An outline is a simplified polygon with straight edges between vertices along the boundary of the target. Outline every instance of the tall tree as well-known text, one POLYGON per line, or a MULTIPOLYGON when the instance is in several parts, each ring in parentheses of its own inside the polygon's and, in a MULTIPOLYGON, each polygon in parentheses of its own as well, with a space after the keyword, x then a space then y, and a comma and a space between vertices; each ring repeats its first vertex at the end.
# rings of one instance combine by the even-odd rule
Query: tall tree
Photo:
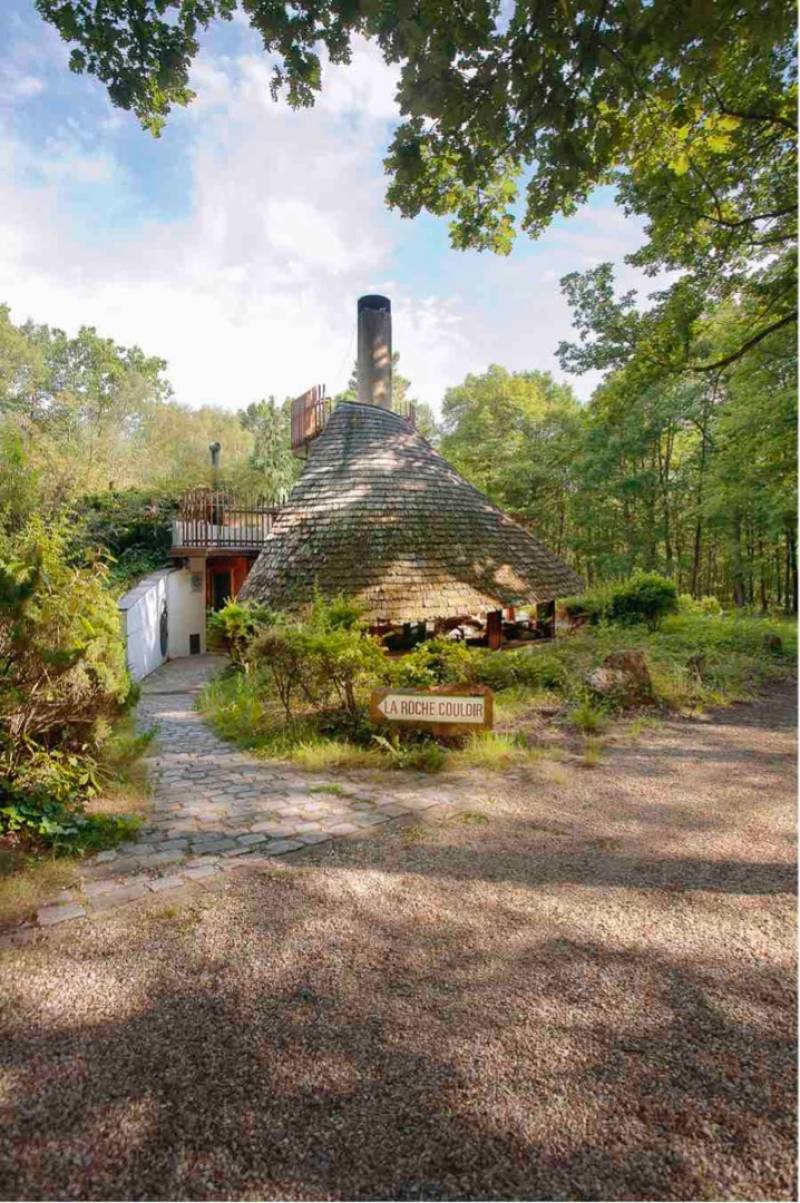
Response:
POLYGON ((253 435, 253 447, 249 462, 254 474, 253 485, 270 498, 277 498, 289 489, 297 474, 297 462, 291 451, 290 426, 290 401, 278 406, 273 395, 250 405, 239 414, 242 427, 253 435))
POLYGON ((512 373, 494 364, 483 375, 469 375, 462 385, 447 390, 443 404, 443 427, 442 452, 466 477, 492 499, 517 517, 560 555, 568 549, 570 497, 573 489, 572 467, 583 436, 579 405, 569 387, 555 382, 549 373, 533 372, 512 373))
POLYGON ((208 444, 221 440, 225 470, 235 474, 250 456, 254 440, 235 414, 209 406, 192 410, 173 401, 163 360, 148 356, 137 347, 125 348, 99 335, 94 328, 82 328, 74 338, 55 328, 30 322, 14 326, 6 306, 0 306, 0 424, 7 455, 8 478, 24 483, 28 498, 36 480, 39 504, 49 512, 85 494, 140 486, 174 494, 186 487, 210 479, 208 444))

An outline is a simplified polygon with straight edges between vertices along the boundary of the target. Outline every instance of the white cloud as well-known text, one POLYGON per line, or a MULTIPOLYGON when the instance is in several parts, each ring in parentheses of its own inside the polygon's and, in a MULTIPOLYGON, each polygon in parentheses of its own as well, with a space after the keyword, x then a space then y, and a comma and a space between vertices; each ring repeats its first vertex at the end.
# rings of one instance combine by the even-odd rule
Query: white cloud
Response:
POLYGON ((0 301, 7 300, 17 321, 29 316, 72 330, 89 323, 123 344, 134 343, 169 360, 168 373, 181 402, 239 407, 266 393, 296 394, 321 381, 333 392, 345 386, 354 356, 355 300, 362 292, 386 291, 393 299, 395 345, 417 396, 437 404, 445 387, 496 361, 511 368, 554 367, 555 344, 570 333, 569 313, 556 285, 559 275, 629 251, 641 239, 637 228, 613 211, 586 212, 547 235, 534 255, 523 252, 505 260, 475 255, 436 255, 426 276, 431 225, 405 222, 385 210, 381 161, 394 109, 395 72, 385 67, 374 47, 361 43, 349 67, 326 66, 323 97, 314 109, 292 112, 269 98, 269 66, 263 55, 202 56, 193 73, 198 99, 187 111, 173 114, 168 132, 151 155, 170 172, 176 151, 189 154, 191 192, 184 216, 164 220, 157 208, 147 209, 148 182, 118 156, 119 119, 110 109, 87 134, 68 122, 42 138, 36 151, 0 131, 0 301))
POLYGON ((396 120, 400 113, 394 98, 399 79, 399 68, 385 64, 376 45, 359 38, 354 41, 352 59, 345 71, 329 64, 323 67, 322 91, 317 107, 326 112, 338 114, 358 114, 369 120, 396 120))
POLYGON ((44 80, 35 75, 24 72, 17 72, 6 66, 0 73, 0 102, 29 99, 42 93, 45 88, 44 80))
MULTIPOLYGON (((236 61, 201 63, 198 85, 205 105, 176 118, 190 142, 192 201, 188 217, 166 223, 146 218, 112 238, 69 214, 77 185, 101 185, 109 192, 108 205, 120 204, 130 183, 125 170, 107 149, 90 152, 62 132, 43 143, 37 157, 7 135, 0 145, 0 156, 8 166, 0 183, 0 296, 9 301, 17 320, 29 315, 71 329, 91 322, 122 343, 135 342, 169 360, 169 374, 181 401, 239 406, 266 392, 297 393, 319 380, 331 383, 350 336, 361 278, 381 268, 393 247, 383 215, 379 149, 384 127, 369 116, 355 130, 338 109, 294 114, 270 101, 263 65, 246 56, 236 61)), ((166 139, 160 145, 165 154, 172 153, 166 139)))

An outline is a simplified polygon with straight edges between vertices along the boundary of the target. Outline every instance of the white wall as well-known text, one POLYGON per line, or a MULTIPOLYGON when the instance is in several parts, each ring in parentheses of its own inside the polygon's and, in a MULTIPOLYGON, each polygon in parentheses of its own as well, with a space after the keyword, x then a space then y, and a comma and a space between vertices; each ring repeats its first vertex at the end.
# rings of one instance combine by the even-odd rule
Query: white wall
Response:
POLYGON ((205 574, 202 562, 197 573, 188 568, 167 568, 148 575, 118 601, 126 645, 128 668, 134 680, 141 680, 166 660, 190 655, 190 634, 200 634, 200 652, 206 651, 205 632, 205 574), (162 654, 160 643, 160 620, 165 604, 167 609, 168 641, 166 656, 162 654))
POLYGON ((178 570, 170 574, 167 583, 168 625, 169 633, 168 659, 172 659, 190 655, 190 634, 200 635, 200 650, 202 654, 206 651, 205 628, 205 564, 201 561, 199 570, 194 571, 192 566, 178 570))

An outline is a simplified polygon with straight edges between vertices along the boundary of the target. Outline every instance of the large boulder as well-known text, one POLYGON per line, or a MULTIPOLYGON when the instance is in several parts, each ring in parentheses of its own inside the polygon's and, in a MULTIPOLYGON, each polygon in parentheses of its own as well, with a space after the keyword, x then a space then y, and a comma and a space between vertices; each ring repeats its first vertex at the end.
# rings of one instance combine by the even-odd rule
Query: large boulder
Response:
POLYGON ((593 691, 616 706, 627 709, 654 704, 655 699, 652 682, 644 655, 638 651, 630 650, 611 653, 604 659, 603 664, 588 675, 587 682, 593 691))

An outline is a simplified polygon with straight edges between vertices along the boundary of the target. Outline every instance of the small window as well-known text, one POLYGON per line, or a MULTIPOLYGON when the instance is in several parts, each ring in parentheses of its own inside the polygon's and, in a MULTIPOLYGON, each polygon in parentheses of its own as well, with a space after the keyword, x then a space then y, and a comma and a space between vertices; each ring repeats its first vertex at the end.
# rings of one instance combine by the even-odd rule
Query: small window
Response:
POLYGON ((201 649, 200 638, 200 633, 195 634, 190 634, 189 639, 189 644, 190 654, 200 654, 201 649))

